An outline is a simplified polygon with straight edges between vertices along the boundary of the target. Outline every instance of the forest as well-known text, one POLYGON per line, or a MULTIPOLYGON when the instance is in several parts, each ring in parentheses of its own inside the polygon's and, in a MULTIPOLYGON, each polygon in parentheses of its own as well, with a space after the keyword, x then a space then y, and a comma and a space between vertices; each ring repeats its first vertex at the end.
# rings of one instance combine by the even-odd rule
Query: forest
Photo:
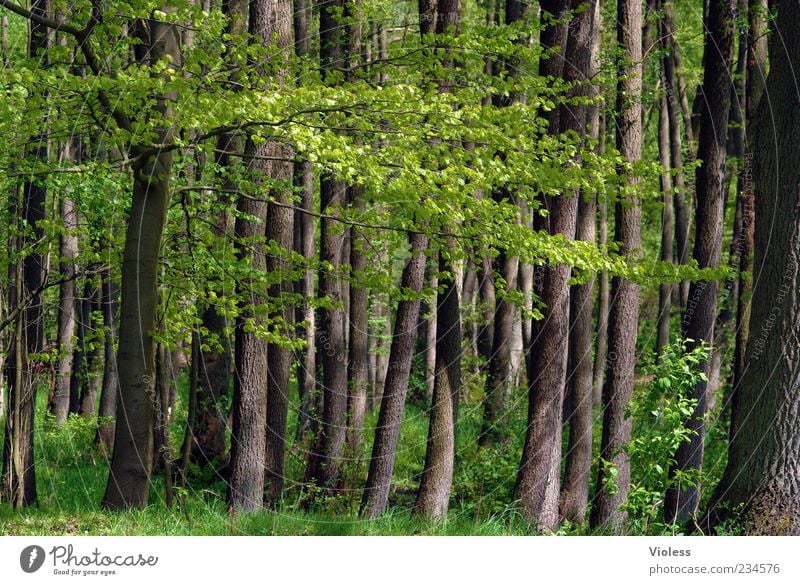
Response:
POLYGON ((800 140, 800 1, 788 0, 0 0, 0 246, 0 423, 3 427, 0 534, 569 535, 800 535, 800 170, 795 153, 800 140))

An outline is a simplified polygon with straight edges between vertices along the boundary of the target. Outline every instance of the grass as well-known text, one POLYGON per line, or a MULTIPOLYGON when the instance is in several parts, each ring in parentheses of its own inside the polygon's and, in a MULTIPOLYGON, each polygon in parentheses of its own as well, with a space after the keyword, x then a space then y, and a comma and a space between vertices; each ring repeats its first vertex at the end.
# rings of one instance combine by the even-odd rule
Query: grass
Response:
MULTIPOLYGON (((480 405, 464 405, 459 433, 459 461, 450 514, 442 524, 428 523, 412 516, 411 509, 423 466, 428 420, 423 409, 409 404, 402 426, 388 513, 376 520, 361 520, 357 514, 377 416, 375 411, 366 421, 364 450, 344 467, 343 474, 354 488, 342 495, 327 500, 311 512, 302 511, 299 504, 302 496, 300 479, 303 475, 307 444, 292 445, 287 452, 287 488, 283 505, 279 510, 242 514, 231 514, 225 502, 225 484, 209 472, 196 474, 185 489, 177 489, 175 506, 166 506, 163 476, 155 476, 150 491, 150 504, 142 510, 105 511, 99 506, 109 476, 106 458, 93 445, 96 420, 73 415, 61 428, 46 413, 46 391, 39 391, 35 441, 38 506, 14 511, 8 502, 0 502, 0 535, 15 535, 516 535, 531 534, 531 528, 508 509, 508 503, 514 480, 513 469, 519 455, 517 441, 488 451, 479 451, 475 446, 481 411, 480 405)), ((175 448, 181 444, 185 399, 180 395, 171 431, 175 448)), ((296 409, 291 409, 289 436, 293 436, 296 409)))

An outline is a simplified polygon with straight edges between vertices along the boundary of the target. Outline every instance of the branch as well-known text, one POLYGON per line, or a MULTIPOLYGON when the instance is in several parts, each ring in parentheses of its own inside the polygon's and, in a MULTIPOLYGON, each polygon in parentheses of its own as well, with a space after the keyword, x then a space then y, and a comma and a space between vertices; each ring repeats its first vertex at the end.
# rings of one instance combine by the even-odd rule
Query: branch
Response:
MULTIPOLYGON (((0 334, 7 327, 16 321, 20 314, 27 309, 42 292, 50 288, 75 279, 88 274, 93 274, 100 270, 101 267, 95 270, 75 271, 71 276, 60 278, 54 281, 48 281, 46 273, 43 282, 26 297, 22 302, 17 305, 13 309, 0 324, 0 334)), ((0 0, 3 2, 6 0, 0 0)))
POLYGON ((55 30, 60 31, 80 39, 84 35, 84 31, 48 18, 34 13, 8 0, 0 0, 0 5, 8 10, 33 22, 55 30))

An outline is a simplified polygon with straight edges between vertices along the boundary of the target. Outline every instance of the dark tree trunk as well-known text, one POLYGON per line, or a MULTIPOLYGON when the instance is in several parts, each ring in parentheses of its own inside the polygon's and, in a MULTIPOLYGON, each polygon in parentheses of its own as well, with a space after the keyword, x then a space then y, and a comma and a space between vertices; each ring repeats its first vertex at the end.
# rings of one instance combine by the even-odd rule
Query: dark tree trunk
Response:
MULTIPOLYGON (((343 286, 340 271, 342 261, 343 241, 341 226, 335 219, 346 202, 346 185, 328 174, 321 178, 320 201, 321 212, 327 216, 321 220, 320 235, 320 250, 319 297, 326 299, 326 306, 319 309, 319 325, 317 337, 317 349, 322 368, 322 423, 309 456, 305 480, 315 482, 318 487, 325 489, 336 489, 338 481, 346 436, 347 381, 347 361, 344 329, 343 286)), ((320 1, 320 65, 324 72, 329 73, 343 65, 346 42, 343 25, 340 21, 344 13, 345 0, 320 1)))
MULTIPOLYGON (((593 527, 620 528, 626 516, 619 506, 627 501, 630 479, 630 464, 628 455, 624 450, 631 437, 631 420, 626 417, 626 410, 632 396, 634 381, 635 353, 639 307, 639 285, 616 276, 612 281, 607 367, 602 400, 604 410, 600 457, 615 467, 617 474, 615 479, 609 477, 609 469, 603 465, 599 467, 595 499, 590 520, 593 527), (605 487, 608 480, 616 484, 613 490, 605 487)), ((642 151, 641 98, 642 62, 641 47, 641 3, 636 0, 619 0, 617 8, 617 41, 622 51, 622 62, 618 65, 616 137, 617 147, 625 164, 640 161, 642 151)), ((633 257, 639 256, 642 245, 640 202, 635 193, 640 180, 624 168, 619 168, 623 186, 622 200, 615 205, 615 238, 621 245, 623 254, 633 257)))
MULTIPOLYGON (((266 259, 266 268, 270 274, 279 276, 278 281, 269 287, 271 302, 280 307, 269 316, 274 322, 285 323, 284 335, 288 335, 294 318, 294 308, 289 299, 293 291, 291 257, 294 241, 294 212, 291 206, 291 186, 293 176, 292 149, 286 145, 276 144, 273 155, 278 159, 271 162, 270 177, 278 183, 271 189, 266 226, 266 238, 268 245, 273 241, 279 248, 278 254, 269 254, 266 259)), ((292 361, 292 350, 277 343, 269 343, 267 353, 267 408, 266 413, 265 502, 274 508, 282 498, 285 478, 285 442, 289 400, 289 380, 292 361)), ((271 43, 283 53, 282 57, 288 61, 292 46, 292 0, 274 0, 264 6, 266 14, 258 16, 263 21, 258 32, 264 43, 271 43)), ((287 85, 293 81, 287 78, 288 72, 284 69, 277 73, 279 82, 287 85)))
POLYGON ((114 348, 117 336, 118 287, 112 278, 110 270, 105 270, 101 275, 101 299, 104 327, 105 362, 104 366, 100 400, 98 425, 95 440, 95 444, 99 445, 103 453, 111 453, 114 443, 116 406, 119 389, 119 383, 117 365, 117 355, 114 348))
MULTIPOLYGON (((307 264, 302 276, 295 284, 295 291, 300 295, 300 301, 296 311, 296 322, 305 324, 298 328, 298 334, 306 345, 297 353, 297 380, 300 405, 297 438, 303 437, 308 431, 312 431, 312 422, 317 414, 314 408, 316 401, 315 309, 311 301, 314 297, 314 271, 309 265, 315 254, 315 245, 314 224, 312 214, 314 210, 314 178, 313 167, 311 161, 301 160, 294 165, 293 185, 300 193, 300 205, 303 211, 296 214, 294 223, 295 239, 295 251, 302 256, 307 264)), ((295 54, 301 58, 307 57, 311 52, 309 29, 309 21, 311 17, 311 0, 295 0, 294 17, 295 54)))
MULTIPOLYGON (((364 272, 367 267, 367 257, 366 252, 368 243, 357 227, 350 227, 351 236, 350 257, 351 272, 349 320, 348 382, 349 386, 348 399, 349 422, 348 426, 350 451, 355 461, 361 461, 363 449, 362 436, 367 403, 367 392, 369 380, 368 327, 368 296, 369 290, 363 282, 364 272)), ((360 213, 365 211, 364 190, 353 185, 349 190, 353 208, 360 213)))
POLYGON ((760 300, 752 306, 752 335, 747 347, 745 366, 732 411, 732 433, 726 470, 712 498, 708 520, 712 525, 727 519, 737 524, 749 534, 800 535, 800 481, 796 470, 800 467, 800 421, 798 417, 800 398, 800 358, 798 354, 797 333, 800 329, 800 214, 799 169, 794 155, 800 136, 800 121, 796 114, 797 90, 791 68, 800 61, 800 37, 796 24, 800 18, 800 5, 794 2, 781 3, 774 34, 781 42, 770 48, 771 64, 765 90, 770 99, 760 101, 756 115, 753 141, 755 189, 758 194, 755 204, 755 265, 758 277, 754 282, 753 296, 760 300))
MULTIPOLYGON (((277 464, 274 460, 267 459, 267 437, 275 432, 268 429, 268 392, 279 401, 272 410, 272 425, 281 423, 273 418, 283 412, 281 392, 285 398, 289 353, 280 352, 273 363, 279 366, 275 373, 268 371, 268 343, 246 324, 251 321, 264 326, 268 320, 259 311, 266 302, 253 287, 257 287, 258 276, 246 278, 242 288, 249 293, 249 305, 242 309, 236 323, 233 421, 228 498, 232 507, 238 510, 251 510, 261 508, 264 498, 264 482, 271 469, 264 466, 277 464)), ((291 219, 284 216, 292 210, 282 207, 276 212, 274 203, 268 204, 265 199, 242 197, 238 208, 255 219, 236 218, 235 228, 239 257, 247 259, 254 274, 281 267, 279 259, 254 242, 265 235, 286 250, 291 250, 293 233, 291 219)), ((286 0, 258 0, 250 4, 248 30, 254 41, 264 47, 291 47, 290 8, 286 0)), ((281 159, 286 158, 285 147, 275 142, 256 143, 247 139, 244 158, 253 174, 253 182, 259 187, 271 178, 287 181, 291 178, 291 171, 281 159)), ((279 186, 268 190, 272 199, 286 200, 279 186)), ((269 287, 270 298, 281 294, 283 283, 269 287)), ((266 74, 262 63, 250 63, 261 75, 266 74)), ((286 307, 281 316, 285 319, 290 309, 286 307)))
MULTIPOLYGON (((583 523, 588 502, 592 452, 593 360, 593 324, 594 278, 590 278, 586 283, 572 286, 570 292, 570 322, 567 390, 569 409, 565 409, 565 422, 569 424, 569 438, 563 484, 561 490, 559 509, 561 518, 577 523, 583 523)), ((568 43, 567 61, 573 64, 577 80, 585 82, 599 69, 598 58, 601 26, 598 0, 592 0, 571 27, 570 32, 575 35, 588 34, 589 39, 577 38, 575 43, 568 43), (588 42, 589 46, 583 46, 582 42, 588 42)), ((596 234, 596 201, 594 193, 579 193, 576 239, 594 243, 596 234)), ((594 141, 599 133, 599 106, 586 108, 585 127, 581 127, 584 108, 578 106, 567 109, 566 115, 574 114, 578 133, 586 132, 594 141)), ((588 92, 595 97, 599 92, 597 87, 589 87, 588 92)), ((566 125, 572 124, 568 118, 566 125)))
MULTIPOLYGON (((10 370, 8 412, 6 418, 6 439, 4 443, 4 492, 14 508, 34 505, 37 500, 34 449, 34 421, 36 402, 36 387, 35 366, 27 356, 43 351, 43 320, 42 297, 38 292, 23 312, 14 336, 13 364, 10 370)), ((37 243, 44 237, 43 222, 45 218, 46 189, 40 181, 32 178, 23 184, 21 204, 17 208, 25 225, 31 230, 20 242, 18 254, 24 249, 28 252, 16 268, 16 306, 40 289, 44 276, 44 260, 37 243)), ((28 56, 46 59, 46 55, 39 55, 48 48, 47 29, 42 25, 29 21, 28 56)), ((32 138, 28 154, 35 159, 47 161, 47 138, 41 134, 32 138)), ((32 0, 31 11, 36 16, 47 16, 49 5, 47 0, 32 0)))
POLYGON ((747 57, 745 99, 745 157, 739 179, 739 186, 741 205, 741 235, 739 291, 736 328, 736 341, 734 355, 732 393, 736 393, 744 375, 746 350, 750 332, 750 314, 751 310, 755 215, 755 203, 753 179, 753 158, 755 154, 751 137, 754 116, 763 93, 767 68, 767 47, 766 24, 767 0, 750 0, 748 10, 749 28, 745 36, 747 47, 747 57))
POLYGON ((439 271, 443 274, 440 284, 442 288, 437 297, 437 320, 436 363, 434 377, 434 390, 432 400, 424 470, 414 510, 416 514, 437 521, 443 520, 447 514, 452 484, 455 456, 455 427, 460 388, 461 345, 462 339, 459 296, 452 264, 447 259, 446 252, 440 252, 439 271))
MULTIPOLYGON (((158 301, 157 280, 159 255, 169 196, 169 182, 172 165, 172 152, 168 151, 148 155, 133 168, 133 194, 123 253, 121 294, 119 347, 117 361, 120 391, 118 395, 116 432, 110 474, 103 501, 104 506, 110 508, 143 507, 147 505, 152 461, 152 430, 155 384, 155 346, 152 338, 158 301)), ((140 49, 141 62, 156 62, 168 55, 177 63, 180 57, 180 32, 173 24, 153 20, 148 22, 149 39, 140 49)), ((166 119, 172 115, 170 101, 176 96, 164 96, 159 101, 157 112, 166 119)), ((172 130, 162 130, 158 137, 160 143, 168 143, 172 138, 172 130)))
POLYGON ((409 233, 411 256, 404 268, 400 286, 415 298, 399 301, 389 357, 389 362, 367 480, 360 511, 361 517, 374 518, 383 513, 387 506, 400 428, 403 416, 413 353, 420 302, 419 295, 423 287, 426 261, 425 251, 428 245, 428 239, 423 233, 409 233))
MULTIPOLYGON (((541 530, 554 530, 558 524, 562 442, 562 421, 568 352, 570 292, 569 281, 571 270, 567 265, 549 264, 544 267, 540 301, 544 302, 543 316, 530 349, 528 372, 529 386, 528 423, 516 488, 522 513, 527 521, 535 524, 541 530)), ((551 57, 565 63, 559 76, 568 81, 586 80, 591 66, 591 27, 595 10, 589 8, 581 13, 559 36, 559 42, 545 45, 544 34, 542 42, 545 46, 561 45, 562 49, 560 57, 551 57)), ((579 194, 548 197, 549 233, 562 235, 567 241, 575 238, 579 194)), ((575 131, 580 136, 586 136, 585 107, 561 107, 557 116, 559 132, 575 131)), ((560 15, 583 4, 586 0, 574 0, 570 3, 564 2, 547 3, 549 12, 554 15, 560 15)), ((585 94, 587 85, 578 85, 574 91, 585 94)))
MULTIPOLYGON (((698 157, 702 162, 696 177, 697 202, 696 231, 693 256, 701 268, 720 266, 724 216, 724 183, 728 119, 730 110, 730 85, 734 38, 734 22, 735 0, 710 3, 704 59, 705 69, 702 93, 698 98, 701 102, 701 125, 699 138, 698 157)), ((702 342, 713 343, 715 321, 717 314, 718 281, 697 281, 692 283, 682 325, 685 337, 692 340, 692 347, 702 342)), ((706 406, 706 382, 702 381, 696 385, 693 396, 698 402, 686 426, 692 433, 690 440, 681 444, 676 453, 676 469, 684 472, 701 469, 703 458, 706 406)), ((665 498, 665 518, 669 523, 685 521, 696 512, 699 502, 700 486, 669 485, 665 498)), ((708 363, 702 366, 708 374, 708 363)))

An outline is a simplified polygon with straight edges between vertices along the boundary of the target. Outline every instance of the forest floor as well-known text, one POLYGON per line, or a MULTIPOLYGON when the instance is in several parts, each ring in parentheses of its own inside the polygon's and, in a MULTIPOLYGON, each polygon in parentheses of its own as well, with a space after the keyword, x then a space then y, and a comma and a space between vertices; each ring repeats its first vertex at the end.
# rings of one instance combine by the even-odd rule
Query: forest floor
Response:
MULTIPOLYGON (((287 453, 287 486, 284 504, 280 510, 245 514, 230 514, 225 501, 225 482, 210 469, 193 468, 187 487, 176 488, 173 507, 167 507, 163 473, 155 476, 150 493, 150 505, 141 511, 113 512, 104 510, 99 506, 109 474, 105 456, 93 445, 97 419, 72 415, 67 423, 58 428, 46 411, 46 392, 41 391, 38 400, 35 441, 38 506, 14 511, 8 502, 0 502, 0 535, 441 535, 531 535, 531 529, 517 517, 510 506, 520 441, 515 438, 496 448, 479 450, 475 446, 482 408, 477 404, 462 409, 459 456, 466 464, 459 465, 450 513, 444 524, 430 524, 413 517, 411 511, 424 460, 427 431, 427 416, 422 408, 409 404, 403 424, 388 514, 376 520, 359 520, 357 512, 378 411, 368 417, 365 435, 367 441, 359 461, 347 465, 344 470, 346 481, 352 488, 343 495, 325 500, 316 510, 305 512, 300 509, 302 493, 298 480, 302 478, 307 444, 295 443, 287 453), (495 486, 490 492, 484 491, 486 485, 495 486)), ((185 397, 179 395, 171 428, 173 446, 178 450, 182 441, 185 397)), ((292 407, 288 435, 293 437, 297 409, 292 407)))
MULTIPOLYGON (((536 533, 521 519, 513 504, 513 492, 524 433, 525 395, 521 391, 509 397, 511 417, 504 422, 507 440, 493 447, 477 448, 477 438, 483 410, 478 395, 467 390, 459 415, 457 462, 449 514, 442 524, 430 524, 412 516, 411 512, 423 467, 428 424, 423 400, 409 400, 400 436, 388 513, 375 520, 358 519, 358 510, 377 421, 377 408, 366 418, 364 451, 342 468, 346 489, 335 497, 317 499, 313 510, 304 512, 301 505, 304 494, 300 481, 303 477, 309 439, 293 442, 287 451, 285 500, 279 510, 244 514, 230 514, 225 500, 227 484, 212 468, 191 467, 186 487, 175 487, 173 506, 167 506, 164 473, 155 474, 150 492, 150 505, 142 510, 111 512, 100 507, 109 472, 105 457, 94 445, 96 419, 74 415, 60 428, 46 412, 47 391, 39 391, 35 439, 38 506, 16 511, 6 502, 0 502, 0 535, 526 535, 536 533)), ((186 385, 182 375, 170 433, 176 454, 184 437, 186 385)), ((634 520, 625 532, 629 534, 669 534, 675 532, 646 520, 634 520)), ((287 436, 294 437, 299 401, 294 391, 287 436)), ((558 534, 592 534, 587 528, 566 525, 558 534)), ((599 449, 599 431, 595 437, 595 450, 599 449)))

